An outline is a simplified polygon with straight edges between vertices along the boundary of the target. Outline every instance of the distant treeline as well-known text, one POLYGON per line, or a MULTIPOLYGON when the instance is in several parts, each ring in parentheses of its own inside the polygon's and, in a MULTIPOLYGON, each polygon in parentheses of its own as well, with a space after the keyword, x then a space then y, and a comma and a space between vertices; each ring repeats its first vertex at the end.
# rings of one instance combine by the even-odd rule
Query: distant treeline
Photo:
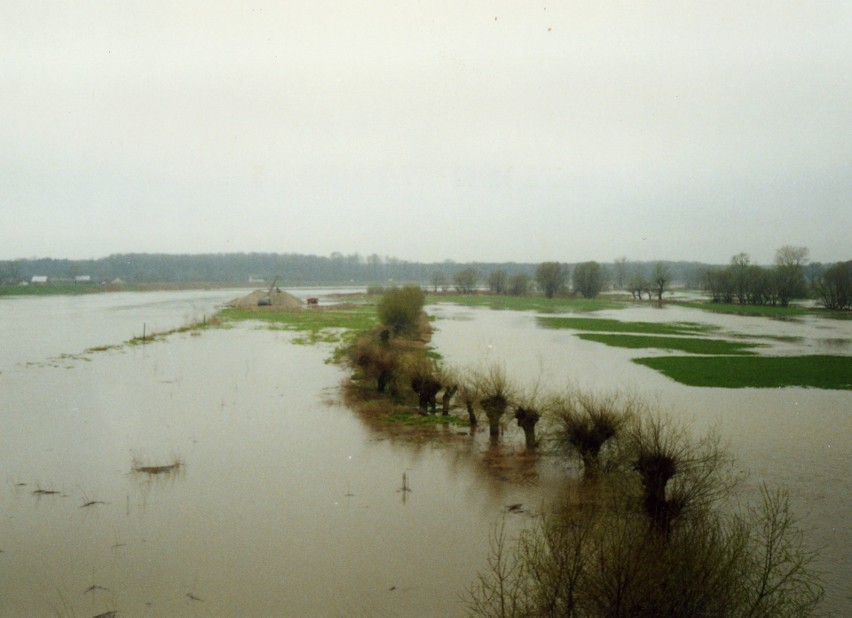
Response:
MULTIPOLYGON (((77 278, 88 278, 92 283, 111 282, 118 279, 128 283, 177 283, 206 282, 227 283, 270 282, 279 276, 279 285, 294 285, 304 283, 362 283, 415 282, 427 284, 439 273, 451 281, 455 274, 466 269, 475 269, 484 282, 490 273, 501 270, 511 275, 520 274, 534 275, 539 263, 435 262, 412 262, 374 254, 367 256, 333 253, 329 256, 267 253, 232 253, 224 254, 173 255, 169 254, 118 254, 94 260, 77 260, 42 258, 0 261, 0 283, 30 282, 33 277, 47 277, 49 281, 73 281, 77 278)), ((700 287, 702 274, 709 265, 692 262, 666 262, 673 280, 689 287, 700 287)), ((632 267, 650 266, 651 262, 629 262, 632 267)))

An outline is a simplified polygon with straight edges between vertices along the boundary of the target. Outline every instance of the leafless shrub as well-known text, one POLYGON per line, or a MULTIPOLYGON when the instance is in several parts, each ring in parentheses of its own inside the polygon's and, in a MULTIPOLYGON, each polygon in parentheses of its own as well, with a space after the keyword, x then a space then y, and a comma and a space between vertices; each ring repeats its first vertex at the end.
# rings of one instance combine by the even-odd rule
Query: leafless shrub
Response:
POLYGON ((721 446, 718 431, 711 431, 697 439, 691 438, 684 426, 676 424, 671 417, 657 414, 637 418, 631 425, 628 438, 628 448, 633 468, 640 477, 642 489, 642 503, 644 512, 658 531, 668 534, 675 519, 704 509, 730 492, 737 481, 733 471, 733 460, 721 446))
POLYGON ((467 604, 470 615, 506 617, 691 616, 776 616, 788 618, 814 615, 824 592, 811 566, 815 556, 802 543, 801 531, 790 515, 786 494, 764 490, 762 505, 743 513, 727 513, 712 507, 679 522, 667 538, 648 528, 646 517, 632 508, 629 501, 561 505, 554 513, 542 516, 510 545, 502 527, 495 528, 488 565, 468 591, 467 604))
POLYGON ((607 443, 613 441, 644 405, 637 398, 624 396, 617 394, 600 395, 583 391, 575 391, 557 399, 553 407, 554 430, 553 434, 557 450, 567 453, 576 453, 582 461, 584 473, 588 478, 594 476, 604 467, 601 461, 601 453, 607 443))

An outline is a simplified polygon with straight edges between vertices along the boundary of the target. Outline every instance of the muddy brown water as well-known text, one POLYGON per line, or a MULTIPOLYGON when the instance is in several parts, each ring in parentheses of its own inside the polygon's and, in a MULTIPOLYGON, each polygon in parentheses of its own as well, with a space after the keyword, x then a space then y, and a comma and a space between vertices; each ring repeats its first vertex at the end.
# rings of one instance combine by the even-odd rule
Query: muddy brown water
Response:
MULTIPOLYGON (((129 307, 112 310, 109 296, 81 299, 80 324, 55 315, 40 325, 15 317, 21 329, 55 339, 51 344, 6 353, 0 376, 0 457, 0 616, 89 616, 113 610, 129 616, 287 615, 310 616, 461 616, 460 596, 486 558, 489 529, 509 504, 540 504, 541 488, 530 484, 504 483, 483 467, 476 444, 466 449, 385 437, 367 426, 338 402, 341 369, 325 363, 330 348, 291 345, 290 334, 259 329, 250 324, 193 335, 177 334, 162 342, 57 359, 44 353, 103 343, 102 337, 77 332, 92 310, 129 326, 139 322, 129 307), (151 475, 132 471, 135 465, 162 466, 182 463, 175 473, 151 475)), ((21 305, 0 303, 4 327, 21 305)), ((522 526, 528 515, 512 513, 509 526, 522 526)), ((164 324, 167 310, 140 304, 140 312, 161 311, 164 324)), ((32 314, 38 321, 52 314, 47 307, 32 314)), ((173 320, 182 321, 186 307, 175 307, 173 320)), ((116 336, 118 342, 136 334, 133 330, 116 336)), ((74 301, 59 303, 64 312, 74 301)))
MULTIPOLYGON (((438 317, 433 343, 448 362, 462 366, 475 366, 494 361, 505 366, 507 374, 529 384, 537 381, 558 388, 580 387, 608 393, 614 389, 637 394, 700 432, 717 427, 742 471, 748 475, 742 489, 744 500, 757 494, 760 483, 789 488, 795 512, 801 517, 810 547, 822 550, 818 567, 823 573, 826 590, 824 609, 838 616, 852 615, 852 407, 852 392, 799 388, 765 389, 696 388, 681 385, 650 369, 630 362, 633 357, 670 354, 660 350, 628 350, 579 339, 572 331, 537 328, 535 314, 438 305, 430 311, 438 317)), ((852 354, 852 322, 815 318, 787 321, 717 314, 672 306, 660 309, 644 304, 627 309, 597 312, 585 316, 655 322, 692 321, 719 327, 713 338, 733 337, 766 344, 763 354, 852 354)))
MULTIPOLYGON (((463 616, 460 596, 487 558, 489 529, 513 503, 534 511, 566 472, 561 467, 544 469, 537 483, 484 450, 480 437, 418 442, 375 431, 339 402, 340 369, 324 362, 331 349, 290 344, 291 334, 243 326, 175 335, 160 343, 78 355, 89 347, 118 343, 141 333, 141 322, 166 330, 199 318, 238 294, 214 291, 0 300, 0 471, 0 616, 88 616, 112 610, 131 616, 288 615, 311 616, 463 616), (176 472, 152 475, 133 471, 134 464, 159 467, 179 462, 176 472)), ((537 326, 533 314, 438 306, 434 345, 450 363, 465 364, 500 360, 513 378, 604 389, 625 387, 658 400, 699 429, 719 425, 742 467, 751 471, 746 490, 764 480, 789 486, 798 512, 804 515, 810 543, 824 546, 820 566, 826 571, 827 609, 849 615, 852 535, 850 393, 802 389, 758 390, 695 389, 681 386, 629 360, 634 351, 611 348, 537 326)), ((711 315, 731 331, 782 336, 777 353, 788 353, 794 344, 817 350, 825 338, 848 354, 849 327, 842 323, 803 325, 711 315)), ((602 314, 622 319, 699 321, 698 314, 631 311, 602 314)), ((513 531, 529 522, 528 513, 510 514, 507 521, 513 531)), ((504 450, 522 452, 517 431, 507 441, 504 450)))

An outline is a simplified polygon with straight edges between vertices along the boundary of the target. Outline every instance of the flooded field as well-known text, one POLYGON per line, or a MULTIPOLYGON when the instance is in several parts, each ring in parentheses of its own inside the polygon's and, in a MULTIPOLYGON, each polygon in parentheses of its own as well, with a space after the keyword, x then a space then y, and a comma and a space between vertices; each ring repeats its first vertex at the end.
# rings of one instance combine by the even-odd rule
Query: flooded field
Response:
MULTIPOLYGON (((207 291, 0 300, 0 458, 0 616, 92 616, 113 610, 128 616, 463 616, 460 596, 487 558, 489 529, 513 503, 534 511, 560 478, 552 469, 537 482, 490 468, 481 441, 448 429, 446 440, 421 442, 374 431, 338 401, 342 369, 325 363, 330 347, 291 345, 292 334, 243 326, 174 335, 162 342, 85 354, 87 348, 120 343, 141 334, 142 325, 162 331, 200 319, 241 292, 207 291)), ((813 543, 824 547, 820 567, 826 571, 827 608, 842 616, 852 612, 850 548, 852 544, 852 469, 851 392, 793 388, 776 390, 689 388, 629 361, 636 352, 578 339, 572 332, 540 328, 533 314, 439 305, 428 310, 438 316, 433 344, 447 361, 464 366, 499 360, 513 379, 607 390, 617 387, 644 394, 701 429, 717 424, 749 477, 746 490, 764 480, 789 487, 813 543)), ((834 353, 849 354, 849 322, 783 322, 707 314, 675 308, 660 311, 644 307, 598 314, 623 320, 710 321, 733 333, 782 336, 771 344, 778 354, 832 347, 834 353)), ((524 526, 528 514, 509 514, 509 528, 524 526)))
MULTIPOLYGON (((798 388, 756 389, 697 388, 681 385, 650 369, 630 362, 633 357, 668 354, 652 349, 635 350, 616 348, 578 338, 571 331, 538 328, 534 313, 480 310, 442 304, 429 310, 438 317, 433 343, 447 361, 467 367, 495 360, 504 364, 510 377, 531 383, 538 380, 557 389, 574 386, 608 392, 616 389, 641 395, 700 431, 717 426, 741 468, 749 473, 744 491, 755 490, 762 481, 789 488, 796 512, 803 517, 810 542, 823 550, 820 565, 826 582, 826 609, 839 616, 852 615, 852 415, 852 392, 798 388)), ((852 322, 814 318, 788 321, 715 314, 674 306, 659 309, 645 304, 626 309, 596 312, 593 316, 628 321, 670 322, 691 321, 714 325, 722 329, 713 337, 726 336, 739 339, 743 334, 768 346, 761 354, 827 354, 852 354, 852 322)))
MULTIPOLYGON (((2 480, 0 495, 0 616, 91 616, 114 610, 129 616, 293 615, 306 616, 454 616, 462 613, 459 597, 486 557, 489 528, 510 503, 539 504, 539 487, 503 483, 484 469, 475 444, 468 449, 390 439, 369 429, 337 400, 341 369, 324 363, 329 348, 289 345, 290 334, 256 329, 250 326, 175 335, 165 341, 48 362, 42 349, 6 354, 0 378, 2 480), (158 475, 134 471, 134 467, 159 467, 180 464, 158 475)), ((101 337, 76 338, 49 348, 75 354, 101 337)), ((110 295, 78 300, 104 315, 114 315, 110 295)), ((133 336, 138 317, 128 320, 130 331, 114 333, 118 342, 133 336)), ((19 308, 0 302, 4 326, 19 308)), ((47 337, 49 325, 30 324, 28 328, 47 337)), ((518 513, 509 525, 522 525, 527 516, 518 513)), ((63 299, 59 306, 64 312, 76 299, 63 299)), ((54 298, 30 302, 56 306, 54 298)), ((173 318, 182 321, 184 307, 173 318)), ((46 306, 38 318, 51 314, 46 306)))

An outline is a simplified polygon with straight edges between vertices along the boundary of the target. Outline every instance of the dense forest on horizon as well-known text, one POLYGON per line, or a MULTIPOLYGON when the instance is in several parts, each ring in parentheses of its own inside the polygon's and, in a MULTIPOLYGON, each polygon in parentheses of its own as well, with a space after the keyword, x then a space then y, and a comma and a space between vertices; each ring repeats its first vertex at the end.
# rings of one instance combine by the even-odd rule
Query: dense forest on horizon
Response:
MULTIPOLYGON (((0 261, 0 282, 10 284, 30 281, 34 277, 46 277, 52 281, 72 281, 82 276, 95 283, 110 282, 119 279, 128 283, 192 283, 196 282, 229 283, 270 282, 278 276, 280 285, 295 285, 307 283, 363 283, 412 282, 429 283, 438 272, 450 280, 456 273, 473 267, 484 279, 493 271, 502 269, 510 275, 521 274, 534 275, 539 263, 495 262, 457 262, 450 260, 439 262, 411 262, 392 257, 351 255, 333 253, 329 256, 269 253, 230 253, 226 254, 117 254, 97 259, 80 260, 39 258, 0 261)), ((699 287, 701 275, 710 265, 697 262, 663 261, 672 274, 672 279, 690 287, 699 287)), ((651 266, 654 262, 630 261, 631 266, 651 266)), ((613 267, 613 262, 603 265, 613 267)))

